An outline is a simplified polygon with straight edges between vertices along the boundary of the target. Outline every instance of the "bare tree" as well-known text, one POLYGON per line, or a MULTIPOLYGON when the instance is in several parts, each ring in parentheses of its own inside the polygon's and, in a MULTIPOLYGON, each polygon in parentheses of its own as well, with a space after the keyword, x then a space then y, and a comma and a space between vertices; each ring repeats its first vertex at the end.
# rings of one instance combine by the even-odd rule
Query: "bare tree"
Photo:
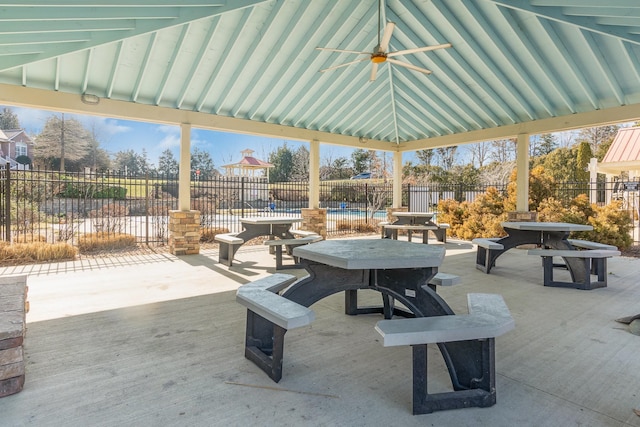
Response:
POLYGON ((436 151, 438 155, 439 159, 440 166, 445 170, 450 170, 453 166, 455 162, 455 158, 458 146, 451 146, 449 147, 445 147, 437 148, 436 151))
POLYGON ((295 181, 305 181, 309 180, 309 172, 310 154, 308 149, 304 146, 301 146, 293 152, 293 166, 292 170, 291 179, 295 181))
POLYGON ((517 144, 515 139, 511 138, 512 139, 505 139, 493 141, 491 143, 492 149, 491 156, 494 161, 498 163, 504 163, 509 162, 515 160, 516 156, 516 148, 517 144))
POLYGON ((431 164, 435 155, 435 150, 431 149, 425 149, 423 150, 419 150, 415 152, 416 156, 424 166, 431 166, 431 164))
POLYGON ((472 165, 477 165, 478 168, 482 168, 489 159, 491 150, 491 143, 486 141, 469 145, 469 150, 471 154, 472 165))

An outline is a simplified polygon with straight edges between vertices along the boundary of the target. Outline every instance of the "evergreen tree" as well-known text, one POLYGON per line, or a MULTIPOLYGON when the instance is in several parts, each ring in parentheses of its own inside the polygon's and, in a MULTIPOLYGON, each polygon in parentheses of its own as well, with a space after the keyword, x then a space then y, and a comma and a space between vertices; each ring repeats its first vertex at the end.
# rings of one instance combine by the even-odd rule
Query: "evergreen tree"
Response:
POLYGON ((134 150, 130 149, 131 150, 120 151, 115 154, 114 162, 114 167, 122 173, 133 175, 141 175, 143 172, 141 166, 143 162, 140 155, 136 154, 134 150))
POLYGON ((84 128, 80 122, 74 119, 65 119, 64 112, 60 117, 53 115, 47 121, 42 131, 36 138, 35 157, 42 160, 48 168, 52 168, 58 164, 60 171, 65 171, 65 161, 77 162, 89 154, 90 150, 90 142, 92 138, 91 134, 84 128))
POLYGON ((536 148, 533 154, 535 156, 539 156, 548 154, 557 148, 558 144, 554 135, 549 133, 541 134, 540 142, 536 148))
POLYGON ((171 150, 166 148, 161 154, 158 161, 158 172, 167 176, 174 176, 178 174, 179 163, 175 158, 171 150))
POLYGON ((21 129, 18 117, 10 108, 6 107, 0 113, 0 130, 21 129))
POLYGON ((275 151, 270 153, 268 162, 274 165, 269 174, 269 182, 285 182, 291 179, 293 171, 293 154, 286 143, 275 151))
POLYGON ((196 173, 196 175, 199 179, 204 180, 210 179, 217 175, 214 163, 209 153, 200 149, 196 147, 191 153, 191 160, 190 165, 192 173, 196 173), (199 171, 199 174, 196 172, 199 171))
POLYGON ((576 166, 576 179, 580 181, 588 181, 590 176, 589 170, 587 170, 590 160, 593 156, 589 142, 584 141, 580 143, 578 148, 576 166))
POLYGON ((372 164, 375 159, 375 151, 371 150, 357 149, 352 152, 351 157, 352 162, 353 166, 353 173, 358 174, 364 172, 371 172, 372 164))

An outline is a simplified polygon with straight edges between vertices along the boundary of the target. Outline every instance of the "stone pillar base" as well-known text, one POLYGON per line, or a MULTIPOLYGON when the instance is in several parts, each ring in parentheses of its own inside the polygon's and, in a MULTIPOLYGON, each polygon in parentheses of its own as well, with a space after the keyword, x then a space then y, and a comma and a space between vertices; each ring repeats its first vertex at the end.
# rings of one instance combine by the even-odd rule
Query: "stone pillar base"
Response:
POLYGON ((301 229, 314 232, 321 236, 325 241, 327 236, 327 209, 321 208, 314 209, 310 208, 302 208, 301 211, 302 220, 301 229))
POLYGON ((169 250, 171 254, 178 255, 184 255, 199 254, 200 244, 200 211, 194 210, 187 211, 171 210, 169 213, 169 250))
POLYGON ((537 221, 537 211, 514 211, 512 212, 507 212, 508 217, 508 221, 513 222, 533 222, 537 221))

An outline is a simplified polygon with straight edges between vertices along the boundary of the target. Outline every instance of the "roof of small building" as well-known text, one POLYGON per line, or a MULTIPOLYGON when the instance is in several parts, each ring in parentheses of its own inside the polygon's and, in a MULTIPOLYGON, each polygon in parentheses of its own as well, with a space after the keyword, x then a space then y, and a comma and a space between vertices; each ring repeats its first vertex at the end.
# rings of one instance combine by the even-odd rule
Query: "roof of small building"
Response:
POLYGON ((618 174, 624 171, 640 170, 640 127, 630 127, 626 128, 621 128, 617 133, 615 138, 605 156, 598 166, 598 172, 603 173, 618 174))
POLYGON ((25 131, 24 129, 3 129, 5 130, 0 130, 0 141, 6 142, 10 142, 11 141, 15 138, 20 135, 24 135, 24 138, 27 139, 27 142, 33 142, 32 140, 25 131))
POLYGON ((270 168, 274 166, 273 164, 263 161, 252 156, 253 150, 246 149, 242 151, 243 157, 239 162, 225 165, 221 166, 224 168, 270 168))

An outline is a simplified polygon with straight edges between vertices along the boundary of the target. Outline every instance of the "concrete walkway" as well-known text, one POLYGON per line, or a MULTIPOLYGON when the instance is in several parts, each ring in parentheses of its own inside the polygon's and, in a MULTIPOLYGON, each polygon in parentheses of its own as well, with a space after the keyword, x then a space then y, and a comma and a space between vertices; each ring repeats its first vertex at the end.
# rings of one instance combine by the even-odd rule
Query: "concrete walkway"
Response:
MULTIPOLYGON (((640 407, 640 338, 614 319, 640 313, 639 259, 617 257, 609 262, 609 287, 590 291, 542 287, 541 260, 515 249, 502 256, 489 276, 475 269, 475 251, 470 243, 450 240, 441 271, 461 275, 462 284, 438 291, 456 312, 465 312, 467 292, 502 293, 516 321, 516 329, 496 339, 497 404, 491 408, 454 410, 419 416, 411 415, 411 348, 383 348, 374 327, 379 315, 344 316, 342 295, 333 295, 312 306, 318 319, 309 327, 287 332, 283 379, 277 385, 243 356, 245 309, 235 302, 235 289, 244 283, 274 272, 275 261, 264 246, 242 247, 231 269, 217 263, 216 250, 207 250, 196 256, 148 255, 0 269, 0 274, 29 274, 29 299, 31 303, 25 349, 27 368, 25 389, 19 394, 0 399, 1 426, 242 426, 251 425, 370 426, 405 425, 464 426, 640 426, 640 418, 632 410, 640 407)), ((436 346, 429 347, 432 391, 446 391, 451 384, 436 346)), ((377 304, 378 294, 366 294, 361 297, 377 304)), ((287 270, 301 277, 303 270, 287 270)))

